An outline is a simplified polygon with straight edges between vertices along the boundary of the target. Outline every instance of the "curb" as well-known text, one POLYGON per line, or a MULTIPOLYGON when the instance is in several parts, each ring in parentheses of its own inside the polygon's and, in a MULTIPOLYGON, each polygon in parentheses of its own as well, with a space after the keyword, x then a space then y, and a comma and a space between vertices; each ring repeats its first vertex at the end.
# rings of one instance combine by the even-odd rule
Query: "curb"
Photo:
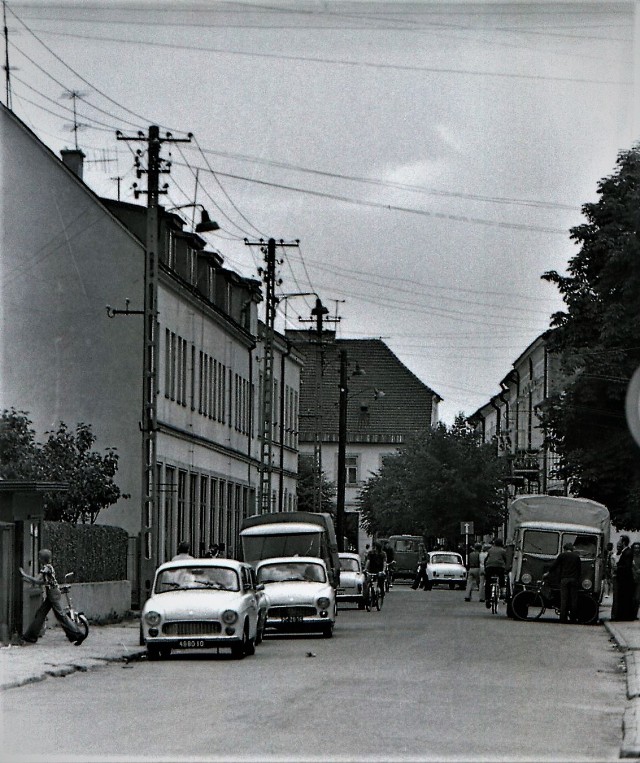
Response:
POLYGON ((49 663, 50 667, 37 675, 33 675, 7 683, 0 684, 0 691, 6 690, 40 682, 50 677, 61 678, 77 672, 87 672, 98 668, 103 667, 107 664, 120 662, 127 663, 139 660, 146 654, 146 649, 141 649, 136 651, 109 657, 90 657, 85 661, 74 663, 67 663, 53 664, 49 663))
POLYGON ((604 621, 603 624, 618 648, 623 654, 626 676, 626 693, 627 701, 623 715, 622 724, 623 737, 619 755, 620 758, 640 758, 640 674, 636 651, 630 649, 628 643, 618 628, 609 621, 604 621))

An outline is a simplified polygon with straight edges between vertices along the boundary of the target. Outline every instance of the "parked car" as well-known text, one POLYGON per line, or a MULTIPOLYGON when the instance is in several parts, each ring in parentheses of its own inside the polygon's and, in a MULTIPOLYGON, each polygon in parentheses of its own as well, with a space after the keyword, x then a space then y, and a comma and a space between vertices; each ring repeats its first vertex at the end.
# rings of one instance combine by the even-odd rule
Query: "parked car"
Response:
POLYGON ((233 657, 239 659, 255 653, 255 644, 261 640, 260 609, 266 612, 266 601, 250 565, 232 559, 186 559, 163 564, 156 570, 151 597, 145 602, 141 616, 141 641, 145 644, 150 659, 167 658, 174 649, 187 650, 217 648, 229 648, 233 657))
POLYGON ((258 583, 264 586, 268 606, 266 628, 284 631, 319 631, 326 637, 332 637, 336 616, 336 604, 335 591, 330 582, 326 563, 318 557, 296 557, 267 558, 256 565, 258 583))
POLYGON ((457 586, 463 590, 466 586, 467 572, 461 555, 455 552, 441 551, 434 551, 427 554, 426 565, 426 573, 425 590, 430 590, 434 585, 441 584, 448 584, 449 588, 453 589, 457 586))
POLYGON ((336 592, 336 596, 338 603, 345 602, 356 602, 361 610, 365 605, 364 598, 364 587, 365 577, 360 558, 357 554, 344 552, 339 554, 340 568, 340 582, 336 592))

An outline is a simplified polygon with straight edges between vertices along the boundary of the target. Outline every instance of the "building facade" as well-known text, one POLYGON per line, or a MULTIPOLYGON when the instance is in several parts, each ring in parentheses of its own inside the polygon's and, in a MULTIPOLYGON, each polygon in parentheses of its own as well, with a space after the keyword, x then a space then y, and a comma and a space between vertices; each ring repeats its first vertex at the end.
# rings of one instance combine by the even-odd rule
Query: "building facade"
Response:
POLYGON ((347 418, 345 452, 346 483, 345 490, 345 505, 347 538, 351 546, 362 547, 366 535, 359 526, 358 495, 365 482, 381 468, 385 456, 393 454, 413 435, 435 425, 438 420, 438 403, 443 399, 414 375, 380 339, 337 339, 333 331, 324 331, 319 342, 316 331, 287 331, 286 336, 305 359, 300 391, 300 454, 319 454, 323 471, 329 481, 338 483, 339 412, 341 353, 347 364, 347 418))
MULTIPOLYGON (((261 300, 260 282, 228 270, 220 253, 208 250, 204 239, 186 229, 181 216, 161 209, 159 231, 156 475, 157 498, 150 532, 142 539, 143 317, 146 207, 97 197, 82 180, 82 152, 66 151, 62 162, 13 114, 3 107, 0 114, 2 172, 3 196, 0 406, 27 411, 40 438, 62 420, 71 427, 81 421, 90 424, 97 437, 96 448, 117 447, 120 462, 116 480, 126 498, 101 513, 97 521, 124 527, 131 537, 130 577, 144 595, 150 584, 150 571, 174 554, 178 542, 187 539, 196 555, 215 543, 225 543, 228 555, 235 555, 241 518, 255 512, 260 459, 259 443, 261 335, 257 306, 261 300)), ((297 486, 297 408, 302 361, 283 336, 277 336, 274 349, 274 429, 271 470, 274 508, 292 507, 297 486)))
POLYGON ((500 392, 494 396, 468 419, 485 443, 494 442, 499 453, 509 460, 509 479, 507 485, 509 496, 525 493, 545 493, 567 495, 567 485, 557 475, 557 456, 546 442, 544 429, 541 422, 540 411, 546 400, 560 389, 562 381, 558 358, 548 351, 548 341, 551 331, 547 331, 534 340, 514 362, 511 369, 500 382, 500 392))

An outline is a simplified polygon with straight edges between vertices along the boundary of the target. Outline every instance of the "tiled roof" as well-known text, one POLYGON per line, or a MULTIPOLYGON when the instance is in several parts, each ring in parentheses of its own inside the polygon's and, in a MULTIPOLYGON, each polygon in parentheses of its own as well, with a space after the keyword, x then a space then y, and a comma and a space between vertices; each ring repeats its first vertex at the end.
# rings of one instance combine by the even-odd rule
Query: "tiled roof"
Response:
MULTIPOLYGON (((323 334, 322 419, 323 441, 337 441, 338 433, 340 362, 340 350, 346 350, 349 371, 347 417, 348 441, 401 443, 410 434, 424 430, 431 424, 433 401, 442 399, 402 363, 381 339, 335 339, 334 331, 323 334), (364 370, 364 375, 352 375, 356 369, 364 370)), ((319 347, 313 334, 307 331, 287 331, 287 336, 303 356, 305 363, 302 372, 300 398, 300 440, 304 442, 313 441, 317 411, 318 389, 315 373, 319 363, 319 347)))

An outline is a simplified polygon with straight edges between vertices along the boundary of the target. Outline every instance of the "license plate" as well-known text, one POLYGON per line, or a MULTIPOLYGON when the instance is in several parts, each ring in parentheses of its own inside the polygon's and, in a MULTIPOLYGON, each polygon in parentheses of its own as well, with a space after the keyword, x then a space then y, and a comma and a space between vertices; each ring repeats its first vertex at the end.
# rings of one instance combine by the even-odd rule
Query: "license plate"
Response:
POLYGON ((185 640, 178 641, 178 648, 186 649, 195 648, 206 648, 207 644, 205 640, 199 639, 189 639, 185 640))
POLYGON ((281 618, 281 622, 284 623, 290 623, 288 624, 296 623, 300 623, 304 620, 302 616, 284 616, 282 617, 281 618))
POLYGON ((455 576, 452 574, 445 574, 444 577, 447 578, 452 578, 455 576))

